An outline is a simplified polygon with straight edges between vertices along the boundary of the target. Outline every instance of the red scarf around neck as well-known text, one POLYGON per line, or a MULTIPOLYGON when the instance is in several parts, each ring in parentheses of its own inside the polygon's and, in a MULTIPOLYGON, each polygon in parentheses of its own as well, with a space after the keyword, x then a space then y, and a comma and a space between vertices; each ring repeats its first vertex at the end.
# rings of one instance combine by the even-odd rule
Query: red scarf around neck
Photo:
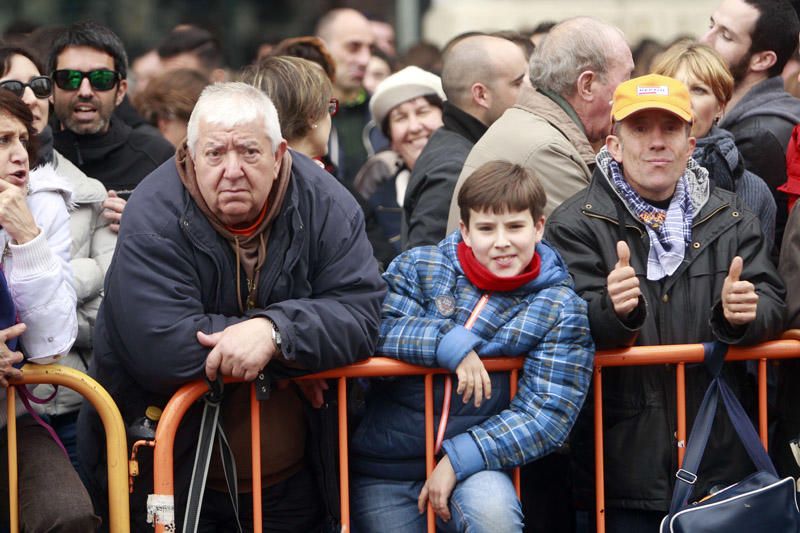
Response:
POLYGON ((541 265, 541 257, 536 251, 531 262, 520 274, 510 277, 499 277, 491 272, 477 260, 471 248, 466 245, 464 241, 460 241, 457 248, 458 259, 468 279, 478 288, 484 291, 497 292, 508 292, 519 288, 538 277, 541 265))

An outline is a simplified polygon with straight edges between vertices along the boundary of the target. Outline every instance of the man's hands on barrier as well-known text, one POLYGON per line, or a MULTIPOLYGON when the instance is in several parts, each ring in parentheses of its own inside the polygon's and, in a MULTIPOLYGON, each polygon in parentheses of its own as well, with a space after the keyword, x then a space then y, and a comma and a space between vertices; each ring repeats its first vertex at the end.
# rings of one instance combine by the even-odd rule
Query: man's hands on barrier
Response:
POLYGON ((721 297, 724 316, 728 323, 734 326, 742 326, 754 321, 756 317, 758 298, 754 285, 750 282, 740 280, 744 262, 740 256, 735 256, 731 263, 728 275, 724 281, 721 297))
POLYGON ((257 317, 229 326, 220 332, 208 334, 198 331, 197 338, 200 344, 211 349, 206 361, 206 375, 211 380, 215 380, 218 373, 250 381, 254 380, 262 370, 276 354, 275 345, 271 342, 272 324, 267 318, 257 317))
POLYGON ((617 250, 618 260, 614 268, 607 277, 607 290, 616 314, 620 319, 625 320, 637 308, 641 294, 640 285, 634 269, 630 265, 630 251, 625 241, 617 241, 617 250))
POLYGON ((8 379, 21 377, 22 373, 19 369, 15 368, 13 365, 23 360, 23 354, 18 351, 11 351, 6 344, 7 340, 20 336, 26 329, 26 325, 22 322, 10 327, 0 330, 0 386, 7 388, 9 384, 8 379))
POLYGON ((104 208, 103 215, 110 222, 109 227, 113 232, 118 233, 120 228, 121 217, 126 204, 127 203, 125 199, 120 197, 117 192, 113 190, 109 190, 107 199, 103 202, 102 207, 104 208))
POLYGON ((0 225, 6 231, 16 244, 24 244, 34 239, 40 231, 27 204, 26 191, 21 187, 0 179, 0 225))
POLYGON ((480 358, 475 351, 470 351, 459 364, 456 369, 458 383, 456 393, 462 395, 463 403, 468 403, 474 396, 474 403, 475 407, 480 407, 483 399, 491 397, 491 383, 489 375, 484 366, 480 358))
POLYGON ((456 484, 456 476, 449 459, 446 454, 437 465, 424 485, 418 499, 418 509, 420 514, 424 513, 426 509, 428 500, 430 500, 431 505, 436 515, 446 522, 450 520, 449 501, 450 496, 456 484))

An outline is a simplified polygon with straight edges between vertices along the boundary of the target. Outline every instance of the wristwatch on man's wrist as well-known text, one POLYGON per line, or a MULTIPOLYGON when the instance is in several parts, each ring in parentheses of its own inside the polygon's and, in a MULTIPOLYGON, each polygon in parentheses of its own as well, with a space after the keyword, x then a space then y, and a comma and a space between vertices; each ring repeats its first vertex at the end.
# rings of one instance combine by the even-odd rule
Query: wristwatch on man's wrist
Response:
POLYGON ((278 353, 282 353, 282 338, 279 330, 277 326, 274 321, 270 320, 269 321, 272 327, 271 337, 275 347, 278 353))

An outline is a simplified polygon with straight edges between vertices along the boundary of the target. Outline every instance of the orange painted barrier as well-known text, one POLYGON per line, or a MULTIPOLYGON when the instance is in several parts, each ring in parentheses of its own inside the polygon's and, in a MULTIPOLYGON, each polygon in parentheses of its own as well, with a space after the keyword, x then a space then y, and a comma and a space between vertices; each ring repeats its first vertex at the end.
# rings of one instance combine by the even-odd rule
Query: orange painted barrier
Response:
MULTIPOLYGON (((613 367, 661 364, 676 364, 677 437, 679 462, 682 461, 686 436, 685 363, 702 363, 704 351, 701 344, 635 347, 620 350, 600 351, 595 355, 594 390, 596 481, 596 516, 598 533, 605 533, 604 480, 602 418, 602 372, 604 368, 613 367)), ((446 369, 417 366, 382 357, 375 357, 349 366, 301 377, 296 380, 337 379, 338 392, 341 532, 350 532, 349 479, 349 465, 347 431, 347 379, 398 376, 425 376, 426 470, 429 476, 434 467, 434 434, 433 375, 449 374, 446 369)), ((183 386, 171 399, 164 411, 158 425, 154 450, 154 490, 157 495, 171 497, 174 493, 173 464, 173 451, 175 432, 184 414, 208 389, 204 381, 183 386)), ((759 360, 758 395, 759 430, 763 444, 767 447, 767 359, 800 358, 800 329, 786 332, 783 339, 745 348, 731 347, 725 361, 759 360)), ((518 374, 524 362, 523 357, 482 359, 488 372, 510 372, 511 395, 515 394, 518 374)), ((253 425, 253 458, 260 457, 260 440, 253 425)), ((428 531, 434 532, 435 517, 429 505, 428 512, 428 531)), ((514 473, 515 485, 519 496, 519 468, 514 473)), ((260 502, 260 491, 254 486, 253 500, 260 502)), ((255 395, 251 393, 251 408, 258 409, 255 395)), ((156 532, 164 531, 164 525, 156 522, 156 532)), ((259 478, 254 459, 254 479, 259 478)), ((262 527, 258 523, 253 525, 256 532, 262 527)))
MULTIPOLYGON (((108 476, 109 520, 109 529, 111 533, 128 533, 130 529, 130 522, 128 488, 128 471, 126 429, 118 408, 112 398, 94 379, 75 369, 56 364, 48 365, 25 364, 22 369, 22 377, 11 381, 15 385, 52 384, 67 387, 79 393, 95 407, 103 424, 106 435, 106 449, 108 476)), ((17 533, 19 526, 18 518, 17 465, 16 453, 17 447, 15 431, 16 422, 14 406, 15 402, 15 390, 10 386, 7 390, 9 451, 8 458, 9 471, 10 529, 11 533, 17 533)))
MULTIPOLYGON (((418 366, 383 357, 375 357, 349 366, 302 377, 297 380, 322 379, 336 379, 338 384, 339 453, 340 467, 340 505, 342 532, 349 532, 350 517, 349 498, 349 465, 347 431, 342 429, 347 427, 347 379, 356 378, 425 375, 426 449, 426 470, 429 475, 434 468, 433 385, 433 376, 450 373, 445 369, 418 366)), ((173 454, 176 431, 183 417, 190 407, 209 390, 205 382, 199 381, 184 386, 175 393, 163 411, 156 430, 154 449, 154 493, 163 507, 165 503, 172 512, 155 516, 156 533, 160 533, 173 526, 171 518, 174 514, 174 481, 173 454)), ((524 362, 523 358, 493 358, 482 360, 488 372, 511 372, 512 394, 516 391, 517 372, 524 362)), ((260 440, 253 425, 252 449, 253 457, 260 456, 260 440)), ((261 490, 253 485, 253 502, 261 502, 261 490)), ((428 514, 429 531, 433 531, 434 515, 429 505, 428 514)), ((258 409, 255 395, 251 393, 251 410, 258 409)), ((517 491, 519 495, 519 476, 517 470, 514 477, 517 491)), ((254 523, 255 533, 261 532, 261 523, 254 523)), ((256 472, 254 460, 254 479, 260 478, 260 473, 256 472)))
MULTIPOLYGON (((699 363, 703 361, 704 353, 702 344, 682 345, 633 347, 621 350, 598 351, 595 357, 594 390, 596 525, 596 533, 605 533, 604 456, 603 451, 602 372, 604 368, 613 367, 667 364, 677 365, 676 382, 678 464, 681 464, 685 450, 686 434, 686 408, 684 363, 699 363)), ((768 342, 750 347, 730 347, 725 360, 732 361, 758 360, 758 427, 763 445, 767 448, 767 359, 780 359, 800 358, 800 330, 792 330, 785 333, 782 340, 768 342)))

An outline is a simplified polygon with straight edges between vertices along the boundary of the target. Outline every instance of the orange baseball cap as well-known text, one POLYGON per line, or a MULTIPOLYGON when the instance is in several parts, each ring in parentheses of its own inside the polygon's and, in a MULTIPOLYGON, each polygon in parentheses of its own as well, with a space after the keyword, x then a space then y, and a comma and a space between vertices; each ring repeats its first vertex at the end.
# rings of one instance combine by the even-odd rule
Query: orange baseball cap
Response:
POLYGON ((693 118, 690 95, 687 88, 682 82, 670 77, 654 74, 650 74, 629 80, 620 84, 614 92, 611 113, 612 119, 616 121, 622 120, 634 113, 648 109, 661 109, 673 113, 685 121, 691 123, 693 118))

